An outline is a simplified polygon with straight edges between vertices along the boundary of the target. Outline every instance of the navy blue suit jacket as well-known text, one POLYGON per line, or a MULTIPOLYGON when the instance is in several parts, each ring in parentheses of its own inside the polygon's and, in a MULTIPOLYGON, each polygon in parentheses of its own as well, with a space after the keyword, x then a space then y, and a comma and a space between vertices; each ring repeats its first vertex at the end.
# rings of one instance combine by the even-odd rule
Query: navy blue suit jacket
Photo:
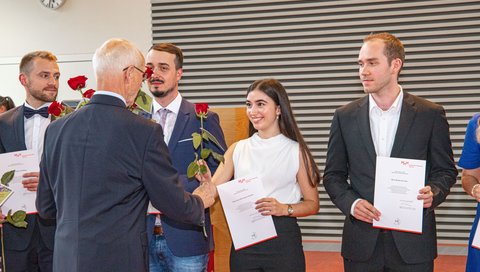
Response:
MULTIPOLYGON (((38 225, 40 232, 41 238, 49 249, 53 250, 55 227, 55 221, 51 220, 43 220, 36 214, 28 214, 26 220, 28 224, 27 229, 14 227, 9 224, 3 224, 4 234, 4 243, 5 249, 19 251, 25 250, 33 238, 34 232, 34 228, 38 225)), ((0 153, 14 152, 15 151, 26 150, 24 131, 24 119, 23 112, 24 106, 22 105, 8 111, 0 115, 0 153)), ((5 214, 9 211, 1 211, 5 214)))
POLYGON ((147 251, 146 218, 148 201, 155 207, 175 219, 198 225, 204 225, 204 207, 200 198, 186 193, 171 162, 168 150, 163 140, 163 133, 160 125, 138 116, 129 111, 120 99, 106 95, 94 95, 88 104, 76 111, 50 124, 46 130, 43 157, 40 166, 40 181, 37 192, 37 206, 40 216, 47 218, 57 218, 57 225, 53 265, 54 271, 114 271, 119 272, 148 271, 147 251))
MULTIPOLYGON (((179 110, 172 134, 169 141, 168 147, 174 167, 179 171, 181 179, 187 192, 192 192, 199 186, 199 182, 194 178, 188 179, 186 175, 188 166, 195 158, 192 137, 192 132, 200 132, 200 119, 196 116, 195 109, 195 105, 184 99, 182 99, 181 105, 179 110)), ((172 219, 167 216, 161 216, 164 233, 167 244, 173 254, 180 257, 191 256, 206 254, 213 249, 213 238, 210 219, 209 209, 205 209, 205 225, 208 237, 205 238, 202 227, 181 223, 172 219)), ((208 112, 208 116, 203 126, 216 137, 225 150, 226 146, 223 133, 219 123, 219 118, 217 114, 212 112, 208 112)), ((153 234, 153 229, 155 217, 151 214, 148 219, 147 230, 150 242, 153 234)), ((210 156, 207 163, 213 175, 218 166, 218 163, 210 156)), ((204 146, 220 154, 225 152, 213 143, 208 143, 204 146)))

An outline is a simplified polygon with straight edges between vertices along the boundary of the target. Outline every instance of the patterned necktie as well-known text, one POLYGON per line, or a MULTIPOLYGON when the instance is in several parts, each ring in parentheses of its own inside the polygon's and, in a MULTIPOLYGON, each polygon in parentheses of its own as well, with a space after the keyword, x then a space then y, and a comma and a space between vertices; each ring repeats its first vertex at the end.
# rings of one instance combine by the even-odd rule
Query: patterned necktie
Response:
POLYGON ((170 112, 170 110, 166 108, 163 108, 158 111, 159 115, 159 123, 162 127, 163 130, 165 130, 165 125, 168 113, 170 112))
POLYGON ((37 110, 32 109, 28 107, 24 107, 24 116, 28 119, 35 115, 36 114, 38 114, 45 118, 48 118, 49 113, 48 112, 48 107, 44 107, 37 110))

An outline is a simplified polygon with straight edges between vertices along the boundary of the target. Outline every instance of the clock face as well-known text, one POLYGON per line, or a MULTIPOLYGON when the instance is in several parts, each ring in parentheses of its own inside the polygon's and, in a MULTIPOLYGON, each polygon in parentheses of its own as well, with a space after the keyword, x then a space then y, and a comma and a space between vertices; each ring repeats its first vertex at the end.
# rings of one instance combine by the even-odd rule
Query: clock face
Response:
POLYGON ((56 9, 62 6, 66 0, 40 0, 40 3, 45 7, 51 9, 56 9))

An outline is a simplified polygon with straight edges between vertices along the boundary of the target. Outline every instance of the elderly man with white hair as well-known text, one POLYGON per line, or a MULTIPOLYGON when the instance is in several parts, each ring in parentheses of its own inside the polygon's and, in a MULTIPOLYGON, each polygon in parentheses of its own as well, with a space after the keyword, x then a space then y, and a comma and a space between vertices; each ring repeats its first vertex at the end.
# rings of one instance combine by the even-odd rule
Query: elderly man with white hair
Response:
POLYGON ((95 271, 136 272, 147 271, 147 237, 145 227, 148 201, 164 213, 183 222, 202 226, 204 222, 204 209, 212 205, 216 191, 212 183, 204 183, 191 194, 186 192, 179 181, 178 174, 171 164, 168 150, 163 140, 163 133, 160 125, 133 114, 126 108, 132 104, 144 78, 145 63, 143 55, 136 47, 126 40, 110 39, 97 49, 93 58, 93 64, 98 86, 97 91, 88 104, 75 112, 52 123, 47 129, 36 203, 40 216, 57 219, 53 271, 95 271))

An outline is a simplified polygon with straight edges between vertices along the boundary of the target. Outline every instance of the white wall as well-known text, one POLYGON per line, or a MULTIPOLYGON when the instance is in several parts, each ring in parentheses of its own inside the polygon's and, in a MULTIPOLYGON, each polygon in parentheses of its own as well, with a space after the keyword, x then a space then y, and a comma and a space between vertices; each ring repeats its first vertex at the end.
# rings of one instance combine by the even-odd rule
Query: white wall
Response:
POLYGON ((12 97, 16 105, 23 103, 25 96, 25 90, 18 80, 18 65, 22 56, 29 52, 37 50, 48 50, 55 54, 58 58, 61 75, 58 100, 79 99, 80 95, 69 88, 66 82, 71 77, 79 75, 85 75, 89 78, 87 82, 87 88, 97 88, 91 64, 91 59, 96 48, 109 38, 123 38, 129 40, 138 46, 143 52, 147 51, 152 42, 151 5, 149 0, 67 0, 63 6, 56 10, 50 10, 42 6, 39 0, 1 0, 0 21, 0 95, 12 97))

